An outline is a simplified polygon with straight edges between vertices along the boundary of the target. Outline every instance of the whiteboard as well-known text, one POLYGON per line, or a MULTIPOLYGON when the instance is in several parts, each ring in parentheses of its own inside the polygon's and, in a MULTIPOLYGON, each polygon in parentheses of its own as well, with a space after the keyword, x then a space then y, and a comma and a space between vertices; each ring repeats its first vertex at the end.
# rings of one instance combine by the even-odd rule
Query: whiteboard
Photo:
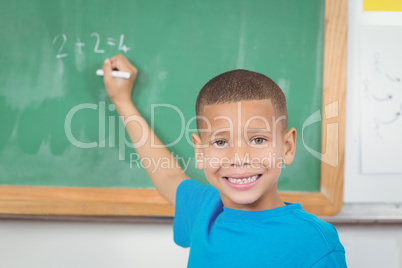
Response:
POLYGON ((362 1, 358 0, 349 0, 347 91, 345 150, 345 170, 344 203, 402 203, 402 82, 397 80, 402 78, 402 12, 363 12, 362 1))
POLYGON ((402 26, 372 25, 361 25, 359 28, 359 71, 360 110, 361 162, 361 170, 363 174, 373 174, 377 173, 382 175, 395 174, 402 174, 401 156, 402 148, 402 36, 402 26))

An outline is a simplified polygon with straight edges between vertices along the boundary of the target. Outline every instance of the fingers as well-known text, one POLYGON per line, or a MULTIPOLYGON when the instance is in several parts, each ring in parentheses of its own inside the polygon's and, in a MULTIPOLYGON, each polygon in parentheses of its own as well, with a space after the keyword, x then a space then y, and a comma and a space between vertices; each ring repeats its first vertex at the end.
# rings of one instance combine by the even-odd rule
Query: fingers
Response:
POLYGON ((110 59, 105 59, 104 63, 102 68, 104 72, 104 80, 105 84, 112 79, 112 68, 113 70, 112 66, 111 61, 110 59))
POLYGON ((132 76, 136 76, 137 73, 137 69, 122 55, 120 54, 110 58, 111 64, 111 68, 114 70, 129 72, 132 76))
POLYGON ((104 72, 104 76, 103 78, 106 88, 113 88, 118 81, 119 85, 128 83, 129 87, 131 88, 137 74, 137 70, 124 56, 120 54, 113 57, 109 59, 105 59, 104 63, 102 68, 104 72), (115 79, 112 75, 112 71, 113 71, 116 70, 124 72, 129 72, 130 74, 130 79, 123 81, 120 79, 115 79))
POLYGON ((137 73, 137 69, 122 55, 118 55, 109 59, 105 59, 104 63, 102 68, 104 72, 104 82, 107 93, 114 104, 115 103, 125 103, 131 101, 131 94, 134 81, 137 73), (115 70, 125 72, 129 72, 131 76, 127 79, 117 78, 113 77, 112 72, 115 70))

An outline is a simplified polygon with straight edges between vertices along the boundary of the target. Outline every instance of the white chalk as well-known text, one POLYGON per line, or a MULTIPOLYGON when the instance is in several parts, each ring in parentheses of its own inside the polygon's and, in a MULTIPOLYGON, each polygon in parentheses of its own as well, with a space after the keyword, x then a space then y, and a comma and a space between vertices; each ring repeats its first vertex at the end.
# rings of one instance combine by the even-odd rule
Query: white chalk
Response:
MULTIPOLYGON (((128 79, 130 78, 130 74, 129 72, 113 71, 112 72, 112 76, 116 78, 121 78, 128 79)), ((104 74, 103 70, 102 69, 98 69, 96 72, 96 75, 101 76, 105 75, 104 74)))

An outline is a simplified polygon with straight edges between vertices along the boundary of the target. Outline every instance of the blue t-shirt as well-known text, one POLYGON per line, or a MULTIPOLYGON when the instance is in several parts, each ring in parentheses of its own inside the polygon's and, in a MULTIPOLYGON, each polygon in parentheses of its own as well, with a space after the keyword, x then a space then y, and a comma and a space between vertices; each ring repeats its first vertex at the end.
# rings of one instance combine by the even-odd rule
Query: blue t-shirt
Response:
POLYGON ((210 186, 205 186, 195 180, 187 179, 180 184, 177 190, 176 197, 175 214, 173 226, 175 243, 183 247, 190 247, 190 254, 187 267, 278 267, 282 268, 291 267, 346 267, 344 248, 340 242, 335 228, 331 225, 304 211, 299 203, 289 203, 285 206, 263 211, 246 211, 227 208, 223 206, 219 193, 216 189, 210 186))

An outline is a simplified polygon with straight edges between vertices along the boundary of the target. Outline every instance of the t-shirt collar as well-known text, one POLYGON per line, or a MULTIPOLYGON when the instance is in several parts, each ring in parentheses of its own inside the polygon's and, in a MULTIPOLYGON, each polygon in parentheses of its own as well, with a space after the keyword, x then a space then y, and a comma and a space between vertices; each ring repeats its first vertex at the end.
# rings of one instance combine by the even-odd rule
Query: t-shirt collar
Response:
POLYGON ((253 221, 265 220, 269 220, 274 218, 291 212, 295 210, 301 210, 303 206, 299 203, 292 203, 284 202, 286 206, 284 206, 272 209, 260 211, 252 211, 240 210, 223 207, 223 211, 221 215, 223 220, 236 221, 250 220, 253 221))

